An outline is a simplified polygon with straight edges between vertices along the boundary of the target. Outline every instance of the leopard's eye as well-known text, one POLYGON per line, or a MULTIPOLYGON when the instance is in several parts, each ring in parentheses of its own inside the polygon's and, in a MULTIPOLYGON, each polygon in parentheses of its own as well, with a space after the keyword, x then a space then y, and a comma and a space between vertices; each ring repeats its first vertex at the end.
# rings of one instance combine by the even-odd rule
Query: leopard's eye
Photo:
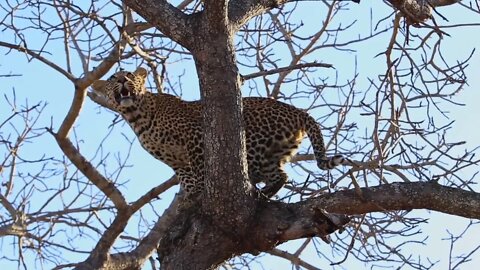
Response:
POLYGON ((114 73, 114 75, 110 76, 108 80, 113 80, 117 79, 117 77, 114 73))
POLYGON ((135 74, 131 72, 126 72, 125 77, 126 80, 131 81, 135 80, 135 74))

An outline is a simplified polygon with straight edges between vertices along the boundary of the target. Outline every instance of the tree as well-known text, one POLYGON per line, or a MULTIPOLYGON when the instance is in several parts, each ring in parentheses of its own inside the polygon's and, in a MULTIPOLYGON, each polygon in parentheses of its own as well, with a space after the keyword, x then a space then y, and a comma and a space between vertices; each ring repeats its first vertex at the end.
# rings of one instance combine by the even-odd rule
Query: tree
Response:
MULTIPOLYGON (((455 8, 465 13, 478 15, 480 8, 472 2, 403 0, 372 4, 369 21, 362 20, 356 11, 370 3, 353 4, 347 1, 315 1, 311 3, 278 0, 184 1, 175 6, 165 1, 141 0, 76 2, 66 1, 26 1, 2 3, 0 45, 5 58, 26 58, 32 66, 39 62, 68 80, 73 97, 67 113, 45 114, 47 101, 63 107, 59 80, 49 79, 46 72, 30 92, 22 93, 29 99, 22 105, 15 96, 25 89, 5 92, 3 110, 8 107, 11 114, 1 114, 0 141, 3 145, 0 234, 4 240, 2 249, 15 248, 1 259, 16 261, 19 268, 44 267, 87 269, 141 269, 149 259, 153 268, 158 267, 155 253, 163 269, 212 269, 221 265, 234 268, 236 261, 225 262, 233 256, 265 252, 291 260, 294 265, 310 269, 316 268, 299 257, 307 245, 321 253, 318 240, 331 241, 331 251, 346 258, 350 253, 359 260, 420 269, 432 268, 436 263, 415 258, 400 249, 419 233, 417 225, 426 222, 423 216, 408 214, 413 209, 427 209, 473 219, 480 218, 480 195, 475 180, 479 160, 475 158, 476 148, 465 149, 461 140, 450 137, 453 122, 448 117, 448 111, 459 106, 453 98, 467 83, 468 66, 477 55, 458 41, 456 55, 447 54, 442 47, 448 36, 467 27, 479 27, 478 23, 445 24, 447 17, 442 13, 455 8), (88 127, 95 124, 108 125, 95 119, 93 103, 86 98, 90 84, 118 67, 147 66, 151 73, 151 89, 182 95, 184 81, 193 79, 190 74, 181 74, 175 82, 177 62, 190 71, 195 65, 201 99, 205 103, 204 124, 206 150, 207 188, 200 205, 185 212, 176 212, 177 197, 162 215, 156 212, 164 202, 157 199, 177 183, 174 176, 159 185, 154 183, 139 196, 131 197, 124 175, 131 166, 142 166, 142 160, 132 159, 134 143, 131 132, 122 137, 121 122, 116 117, 109 128, 88 127), (293 161, 292 181, 274 201, 256 199, 247 178, 241 117, 241 90, 245 94, 268 96, 309 110, 323 126, 329 150, 347 155, 353 163, 331 172, 321 172, 306 161, 313 159, 306 146, 293 161), (350 65, 339 58, 361 48, 370 46, 376 56, 373 60, 361 55, 350 65), (302 246, 291 254, 277 249, 278 244, 303 238, 302 246), (32 105, 30 101, 38 94, 47 96, 51 90, 55 94, 32 105), (339 229, 347 231, 330 240, 327 236, 339 229), (43 146, 56 144, 61 151, 43 146), (370 62, 377 66, 362 70, 370 62), (80 119, 89 113, 88 122, 80 119), (128 228, 137 222, 137 229, 128 228)), ((21 74, 26 72, 5 61, 2 79, 21 85, 21 74)), ((455 268, 470 260, 480 246, 478 244, 456 262, 452 254, 450 267, 455 268)), ((157 161, 147 168, 151 178, 155 177, 157 161)), ((132 183, 149 182, 135 175, 132 183)), ((452 245, 462 236, 451 236, 452 245)))

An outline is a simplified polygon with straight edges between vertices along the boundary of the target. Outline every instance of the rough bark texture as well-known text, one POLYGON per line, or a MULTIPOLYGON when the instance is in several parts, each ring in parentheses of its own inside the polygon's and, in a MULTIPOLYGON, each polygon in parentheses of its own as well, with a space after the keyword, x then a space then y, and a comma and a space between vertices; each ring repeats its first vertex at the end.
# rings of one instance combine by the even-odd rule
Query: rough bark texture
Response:
POLYGON ((176 42, 189 49, 194 41, 191 37, 195 35, 190 24, 192 23, 191 16, 185 15, 183 12, 164 0, 159 1, 153 0, 126 0, 123 2, 129 6, 148 21, 149 23, 158 28, 166 35, 176 42))
POLYGON ((293 239, 318 236, 322 238, 339 229, 350 220, 347 216, 327 213, 315 205, 305 205, 287 204, 279 202, 267 202, 260 200, 256 200, 256 211, 253 215, 254 222, 247 224, 239 224, 230 230, 225 229, 222 224, 212 220, 211 215, 203 213, 200 209, 193 209, 189 212, 178 216, 176 221, 172 223, 169 231, 160 243, 158 253, 163 269, 213 269, 221 263, 233 256, 245 253, 257 254, 271 249, 283 242, 293 239))
POLYGON ((251 199, 247 196, 248 186, 245 152, 244 131, 241 113, 242 108, 239 75, 236 63, 233 42, 233 34, 228 24, 226 0, 223 6, 213 1, 214 5, 206 1, 205 11, 201 16, 196 29, 196 46, 192 48, 199 78, 202 100, 204 104, 204 130, 206 182, 206 193, 203 202, 203 210, 210 214, 217 224, 224 224, 223 228, 233 229, 240 224, 248 223, 254 206, 251 199))

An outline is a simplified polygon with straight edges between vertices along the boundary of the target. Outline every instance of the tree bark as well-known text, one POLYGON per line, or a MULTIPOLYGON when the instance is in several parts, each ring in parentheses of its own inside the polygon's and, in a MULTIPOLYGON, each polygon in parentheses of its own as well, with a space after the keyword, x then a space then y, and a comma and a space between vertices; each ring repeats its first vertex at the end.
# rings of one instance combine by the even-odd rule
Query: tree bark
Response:
POLYGON ((398 210, 427 209, 469 218, 480 219, 480 194, 440 185, 434 182, 413 182, 411 183, 395 183, 372 187, 339 191, 296 203, 287 204, 282 202, 255 200, 256 205, 253 222, 244 226, 237 226, 237 231, 220 229, 208 216, 199 211, 194 211, 180 215, 170 227, 169 231, 159 244, 158 254, 161 260, 162 269, 212 269, 231 257, 245 253, 257 254, 269 250, 286 241, 308 237, 319 237, 323 238, 336 230, 340 229, 350 221, 346 214, 351 215, 398 210), (326 210, 337 214, 329 214, 326 210))
POLYGON ((158 254, 161 261, 162 269, 214 269, 220 264, 234 256, 249 253, 256 255, 263 251, 267 251, 284 242, 294 239, 317 236, 323 238, 347 224, 350 220, 346 215, 330 214, 315 205, 288 204, 280 202, 269 202, 256 200, 256 211, 253 215, 254 221, 248 224, 238 224, 234 229, 228 230, 216 223, 210 215, 204 213, 199 209, 192 209, 179 215, 159 244, 158 254))
POLYGON ((243 120, 241 113, 242 109, 242 100, 238 70, 236 64, 235 53, 233 43, 233 32, 229 25, 227 14, 227 0, 221 5, 214 1, 205 1, 205 11, 201 15, 195 28, 197 34, 194 36, 196 46, 192 48, 200 83, 201 95, 204 110, 203 116, 205 171, 206 192, 203 199, 202 210, 211 216, 214 222, 225 229, 235 230, 240 224, 248 224, 250 218, 255 210, 253 200, 248 194, 251 189, 247 177, 247 172, 243 120))

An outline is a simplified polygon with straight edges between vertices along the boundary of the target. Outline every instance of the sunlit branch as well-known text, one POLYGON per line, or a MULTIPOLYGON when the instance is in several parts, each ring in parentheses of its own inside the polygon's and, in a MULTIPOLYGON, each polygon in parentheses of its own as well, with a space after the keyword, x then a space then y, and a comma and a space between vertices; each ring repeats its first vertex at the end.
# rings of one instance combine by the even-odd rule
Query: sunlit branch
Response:
POLYGON ((275 248, 267 252, 268 253, 272 255, 280 257, 291 261, 293 265, 300 266, 306 269, 311 270, 320 270, 320 268, 318 268, 306 262, 298 257, 298 255, 292 254, 277 248, 275 248))

